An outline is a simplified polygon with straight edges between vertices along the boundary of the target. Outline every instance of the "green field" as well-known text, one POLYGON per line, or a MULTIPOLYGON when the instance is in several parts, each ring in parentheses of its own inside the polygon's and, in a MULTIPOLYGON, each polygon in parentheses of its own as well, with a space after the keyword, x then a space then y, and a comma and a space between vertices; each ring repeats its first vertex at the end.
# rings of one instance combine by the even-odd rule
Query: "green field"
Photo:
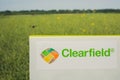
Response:
POLYGON ((39 15, 14 15, 0 16, 0 80, 29 80, 29 35, 120 35, 120 14, 103 14, 101 13, 97 14, 93 13, 95 14, 57 14, 39 15))

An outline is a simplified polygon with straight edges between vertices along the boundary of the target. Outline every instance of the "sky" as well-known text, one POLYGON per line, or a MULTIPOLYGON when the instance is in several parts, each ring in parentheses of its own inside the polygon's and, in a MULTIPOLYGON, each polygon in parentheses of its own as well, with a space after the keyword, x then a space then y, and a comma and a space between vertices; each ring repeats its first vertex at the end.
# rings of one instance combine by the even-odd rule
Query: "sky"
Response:
POLYGON ((116 9, 120 9, 120 0, 0 0, 0 11, 10 10, 14 11, 15 9, 16 11, 23 10, 47 10, 58 9, 56 10, 63 9, 72 9, 70 10, 77 9, 111 9, 109 8, 116 9))

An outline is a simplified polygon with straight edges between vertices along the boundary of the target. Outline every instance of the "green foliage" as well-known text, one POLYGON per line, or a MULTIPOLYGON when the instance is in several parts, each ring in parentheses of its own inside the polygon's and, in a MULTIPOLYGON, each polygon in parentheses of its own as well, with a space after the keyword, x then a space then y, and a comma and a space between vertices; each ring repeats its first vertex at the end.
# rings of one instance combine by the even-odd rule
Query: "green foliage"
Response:
POLYGON ((67 9, 69 10, 29 10, 15 11, 8 11, 10 10, 0 12, 0 15, 33 15, 37 14, 35 15, 40 14, 68 14, 77 13, 75 14, 82 13, 120 13, 120 9, 97 9, 93 10, 89 9, 86 10, 82 9, 84 10, 77 9, 71 10, 67 9))
POLYGON ((29 35, 120 35, 120 14, 53 14, 49 15, 16 15, 0 16, 0 80, 29 80, 29 35))

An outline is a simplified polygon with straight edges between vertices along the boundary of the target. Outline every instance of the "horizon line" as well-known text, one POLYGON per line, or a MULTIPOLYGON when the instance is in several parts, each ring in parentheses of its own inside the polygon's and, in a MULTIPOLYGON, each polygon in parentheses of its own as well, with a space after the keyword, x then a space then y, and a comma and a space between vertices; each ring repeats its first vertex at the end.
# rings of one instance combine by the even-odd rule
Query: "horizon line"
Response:
POLYGON ((18 10, 10 10, 8 9, 4 10, 0 10, 0 12, 9 11, 32 11, 33 10, 33 11, 37 10, 42 11, 43 10, 44 11, 57 10, 55 11, 64 10, 103 10, 107 9, 105 10, 109 9, 107 10, 111 9, 115 10, 119 10, 120 8, 102 8, 98 9, 28 9, 18 10))

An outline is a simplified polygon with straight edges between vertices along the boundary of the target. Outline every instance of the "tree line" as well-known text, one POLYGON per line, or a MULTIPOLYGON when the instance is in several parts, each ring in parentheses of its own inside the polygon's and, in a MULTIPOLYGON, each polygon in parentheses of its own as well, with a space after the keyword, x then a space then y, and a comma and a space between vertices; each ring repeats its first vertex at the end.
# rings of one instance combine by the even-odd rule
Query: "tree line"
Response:
POLYGON ((0 15, 25 15, 29 14, 33 15, 40 14, 65 14, 78 13, 120 13, 120 9, 98 9, 94 10, 88 9, 86 10, 82 9, 84 10, 75 9, 73 10, 27 10, 15 11, 5 10, 7 11, 2 11, 1 10, 0 15))

